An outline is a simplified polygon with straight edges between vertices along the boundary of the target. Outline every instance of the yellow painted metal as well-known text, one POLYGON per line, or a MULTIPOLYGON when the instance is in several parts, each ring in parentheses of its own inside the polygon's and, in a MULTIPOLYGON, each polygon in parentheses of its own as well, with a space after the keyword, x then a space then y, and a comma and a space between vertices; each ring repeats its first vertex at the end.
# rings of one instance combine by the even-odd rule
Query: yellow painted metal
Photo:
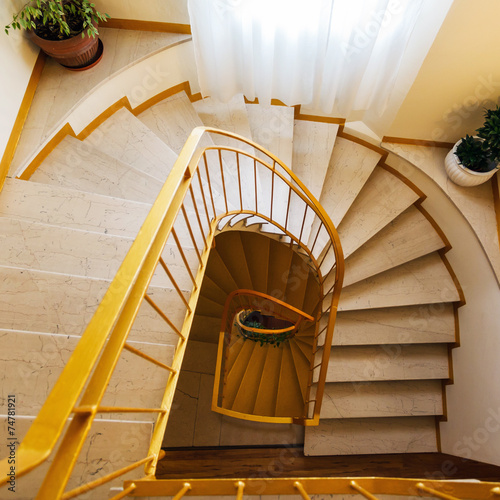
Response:
MULTIPOLYGON (((157 456, 171 405, 188 335, 208 257, 218 219, 238 213, 256 215, 277 227, 307 253, 317 268, 317 261, 304 242, 264 214, 258 213, 255 206, 235 211, 218 212, 214 205, 212 188, 207 168, 206 172, 214 216, 209 233, 205 238, 205 247, 200 256, 200 266, 195 279, 173 226, 179 215, 184 210, 183 203, 196 178, 201 184, 198 167, 203 169, 207 150, 216 149, 220 159, 224 150, 240 156, 252 157, 254 163, 269 169, 294 191, 294 195, 312 210, 325 228, 336 252, 335 287, 332 294, 324 360, 328 357, 343 273, 342 251, 338 236, 327 214, 299 179, 276 157, 256 144, 238 135, 210 128, 198 127, 192 131, 139 233, 75 350, 18 450, 17 457, 20 467, 16 470, 18 479, 42 463, 56 447, 68 418, 74 410, 77 400, 82 413, 75 413, 64 436, 36 499, 57 499, 62 497, 66 484, 87 436, 107 386, 127 339, 169 236, 173 236, 193 283, 193 289, 184 323, 180 329, 181 336, 172 365, 175 372, 170 373, 150 449, 155 451, 147 454, 157 456), (229 137, 251 146, 269 159, 267 163, 241 150, 223 147, 199 148, 201 138, 207 133, 229 137)), ((0 485, 7 482, 8 463, 6 458, 0 462, 0 485)), ((148 475, 155 473, 156 459, 147 468, 148 475)), ((319 405, 315 406, 315 418, 319 416, 319 405)), ((207 203, 204 198, 204 210, 208 214, 207 203)), ((197 218, 202 211, 196 207, 197 218)), ((130 483, 124 487, 132 491, 130 483)))
POLYGON ((500 487, 495 487, 491 489, 491 492, 493 495, 500 496, 500 487))
POLYGON ((146 354, 130 345, 130 344, 126 343, 125 345, 124 343, 124 349, 125 349, 132 353, 149 361, 154 364, 163 368, 173 373, 177 372, 171 367, 165 364, 146 354))
POLYGON ((444 500, 459 500, 457 497, 444 493, 433 488, 427 486, 420 482, 416 484, 416 489, 420 492, 424 492, 434 497, 440 498, 444 500))
POLYGON ((136 484, 132 482, 128 485, 128 486, 124 488, 124 490, 111 498, 111 500, 119 500, 128 496, 135 490, 136 490, 136 484))
POLYGON ((304 500, 311 500, 305 489, 300 481, 295 481, 294 484, 294 486, 298 491, 301 496, 304 500))
MULTIPOLYGON (((417 484, 421 483, 430 488, 441 488, 454 498, 465 498, 473 500, 484 500, 493 498, 491 489, 499 486, 499 482, 482 482, 427 480, 402 478, 350 477, 305 477, 287 478, 265 477, 239 478, 245 485, 245 495, 261 495, 264 500, 267 495, 297 495, 297 489, 294 483, 299 482, 309 495, 317 495, 326 494, 353 495, 353 488, 351 483, 354 479, 358 486, 374 495, 387 495, 418 496, 417 484)), ((190 494, 197 496, 209 496, 216 497, 234 495, 235 487, 235 479, 192 479, 188 480, 192 488, 190 494)), ((167 496, 175 494, 181 488, 185 479, 177 480, 138 480, 133 482, 138 486, 131 496, 135 497, 146 496, 167 496)), ((126 480, 125 486, 130 483, 126 480)))
POLYGON ((352 480, 350 483, 351 487, 361 494, 362 495, 369 500, 378 500, 378 498, 359 485, 356 481, 352 480))
POLYGON ((242 500, 243 498, 243 494, 245 486, 245 484, 243 481, 239 481, 235 483, 235 487, 237 488, 236 500, 242 500))
POLYGON ((191 487, 190 483, 184 483, 183 487, 181 489, 173 498, 173 500, 180 500, 190 489, 191 491, 191 487))

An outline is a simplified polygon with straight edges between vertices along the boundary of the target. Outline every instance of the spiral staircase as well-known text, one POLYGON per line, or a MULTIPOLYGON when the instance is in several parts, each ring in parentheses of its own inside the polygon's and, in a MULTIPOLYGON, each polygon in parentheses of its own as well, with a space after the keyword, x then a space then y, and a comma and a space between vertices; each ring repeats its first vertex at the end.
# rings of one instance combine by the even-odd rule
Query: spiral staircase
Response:
MULTIPOLYGON (((421 204, 426 195, 385 162, 387 157, 383 150, 344 132, 343 124, 295 118, 293 108, 246 103, 241 95, 224 105, 208 99, 193 101, 182 91, 163 100, 136 116, 125 108, 118 110, 83 141, 68 136, 53 150, 29 179, 8 178, 0 195, 0 340, 7 362, 2 395, 18 394, 18 412, 28 424, 40 407, 109 286, 193 128, 200 126, 218 127, 254 140, 278 156, 316 197, 337 228, 345 259, 345 275, 331 347, 318 425, 305 427, 304 453, 314 455, 433 452, 438 450, 436 424, 445 413, 444 386, 451 380, 450 351, 456 341, 456 307, 463 304, 463 295, 445 255, 451 245, 421 204)), ((219 339, 222 313, 227 295, 240 288, 265 292, 315 316, 320 312, 318 275, 306 253, 272 225, 250 214, 232 216, 218 226, 193 321, 187 349, 192 345, 212 354, 219 339)), ((307 402, 315 400, 325 342, 325 325, 320 322, 278 348, 245 341, 226 353, 224 393, 226 410, 246 415, 299 416, 307 402)), ((132 394, 146 406, 156 406, 169 374, 124 351, 103 403, 119 407, 132 394)), ((129 344, 169 365, 179 336, 166 326, 150 303, 140 306, 129 344)), ((196 270, 199 256, 187 221, 196 217, 188 213, 184 232, 177 234, 182 251, 169 241, 162 254, 187 302, 192 286, 189 276, 179 273, 184 259, 196 270)), ((316 222, 275 189, 276 205, 311 247, 325 249, 328 241, 316 222)), ((157 269, 149 287, 148 296, 167 309, 174 323, 183 322, 183 300, 166 277, 157 269)), ((100 429, 137 429, 148 436, 157 417, 112 412, 98 415, 100 429)), ((74 484, 98 472, 95 462, 77 465, 81 471, 74 484)), ((263 175, 254 181, 261 200, 270 195, 268 179, 263 175)), ((336 268, 331 254, 324 250, 317 258, 336 268)), ((332 272, 322 286, 326 292, 334 282, 332 272)), ((214 205, 223 204, 214 186, 214 205)), ((258 430, 261 423, 248 421, 246 425, 258 430)), ((226 176, 227 191, 236 190, 226 176)))

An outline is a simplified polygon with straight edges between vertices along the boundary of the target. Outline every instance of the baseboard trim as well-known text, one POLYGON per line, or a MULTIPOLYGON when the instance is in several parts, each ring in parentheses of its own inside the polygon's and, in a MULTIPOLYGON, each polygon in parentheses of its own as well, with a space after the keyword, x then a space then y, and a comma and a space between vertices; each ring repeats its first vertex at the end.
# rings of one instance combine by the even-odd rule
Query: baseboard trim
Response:
POLYGON ((454 143, 428 140, 423 140, 407 138, 403 138, 390 136, 385 136, 382 138, 382 142, 401 144, 415 145, 419 146, 436 147, 440 147, 450 149, 454 146, 454 143))
POLYGON ((161 22, 147 21, 129 19, 111 18, 105 23, 101 24, 101 27, 106 28, 131 30, 140 31, 165 32, 185 34, 191 35, 191 27, 189 24, 185 24, 161 22))
POLYGON ((40 51, 37 58, 16 118, 3 155, 0 164, 0 192, 2 189, 7 176, 17 148, 25 122, 27 118, 34 96, 40 80, 43 69, 45 65, 46 57, 45 53, 40 51))

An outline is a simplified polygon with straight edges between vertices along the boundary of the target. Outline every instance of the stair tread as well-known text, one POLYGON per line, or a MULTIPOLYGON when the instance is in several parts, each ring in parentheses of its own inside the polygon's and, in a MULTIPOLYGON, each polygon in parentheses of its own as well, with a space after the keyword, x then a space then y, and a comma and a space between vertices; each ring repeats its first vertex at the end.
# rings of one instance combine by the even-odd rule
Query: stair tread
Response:
POLYGON ((240 235, 243 246, 245 258, 252 281, 252 288, 256 291, 263 293, 267 293, 267 280, 269 260, 270 239, 259 234, 242 231, 240 235))
MULTIPOLYGON (((449 379, 448 352, 448 346, 444 344, 418 344, 414 345, 389 345, 367 346, 343 346, 332 349, 326 378, 326 382, 346 382, 388 380, 445 379, 449 379)), ((317 355, 321 354, 321 350, 317 355)))
POLYGON ((334 146, 329 165, 329 171, 322 188, 320 202, 329 215, 335 227, 337 227, 370 176, 381 157, 381 154, 353 141, 338 136, 334 146))
POLYGON ((460 297, 453 279, 439 254, 435 252, 429 255, 424 256, 346 287, 342 291, 339 304, 339 311, 348 310, 435 303, 458 302, 460 297))
POLYGON ((60 186, 93 193, 147 203, 154 202, 162 186, 162 182, 88 145, 83 146, 80 141, 70 136, 66 136, 63 140, 48 156, 40 167, 32 174, 31 181, 60 186))
POLYGON ((301 388, 298 381, 296 369, 290 345, 287 341, 278 348, 282 350, 282 355, 281 364, 276 402, 275 416, 293 416, 298 417, 302 416, 304 409, 304 401, 302 398, 301 388))
POLYGON ((205 316, 195 313, 192 324, 189 338, 196 341, 214 343, 218 344, 221 324, 221 319, 208 316, 205 316))
POLYGON ((345 272, 343 286, 345 287, 369 277, 445 247, 445 243, 429 221, 422 212, 412 205, 407 210, 397 217, 350 256, 345 262, 345 272))
POLYGON ((291 352, 296 370, 297 379, 300 387, 302 396, 302 400, 305 402, 307 397, 307 393, 310 365, 310 359, 312 356, 312 352, 310 352, 309 356, 305 354, 303 350, 298 346, 295 339, 291 339, 289 342, 291 352))
POLYGON ((323 401, 321 409, 321 418, 359 418, 409 416, 442 415, 443 411, 442 394, 442 382, 438 380, 417 380, 415 381, 394 381, 347 383, 327 383, 325 387, 323 401))
POLYGON ((204 297, 221 305, 224 306, 226 301, 227 295, 209 276, 205 276, 201 287, 200 296, 204 297))
POLYGON ((228 270, 223 260, 217 250, 217 247, 211 251, 205 274, 211 278, 214 283, 215 283, 228 294, 238 289, 238 285, 234 280, 228 270))
POLYGON ((109 155, 141 171, 154 177, 162 182, 166 180, 177 158, 177 154, 164 142, 126 108, 120 108, 84 140, 82 144, 89 144, 109 155))
POLYGON ((376 167, 337 228, 342 245, 345 259, 346 258, 406 209, 419 199, 419 194, 412 189, 394 175, 380 167, 376 167))
POLYGON ((254 350, 257 345, 255 342, 248 341, 244 341, 242 346, 238 353, 238 354, 227 374, 224 379, 223 396, 223 401, 222 406, 225 408, 231 409, 248 366, 250 360, 254 350))
MULTIPOLYGON (((329 167, 330 160, 336 139, 339 125, 330 123, 299 120, 295 120, 293 143, 293 171, 309 190, 316 199, 320 198, 322 190, 329 167)), ((300 234, 304 209, 303 204, 293 204, 290 209, 289 222, 292 234, 300 234)), ((302 234, 303 241, 307 241, 315 218, 312 211, 308 211, 302 234)))
POLYGON ((254 348, 246 370, 242 379, 235 399, 232 406, 232 410, 244 413, 252 414, 257 396, 263 369, 267 355, 267 350, 274 347, 267 345, 260 346, 257 342, 254 348))
POLYGON ((422 417, 380 418, 356 419, 343 419, 321 420, 317 427, 306 427, 304 449, 305 455, 343 455, 366 454, 415 453, 436 452, 437 448, 435 424, 435 417, 431 416, 422 417))
POLYGON ((275 416, 276 403, 280 374, 280 370, 282 354, 282 349, 273 347, 267 350, 266 360, 263 368, 262 375, 254 408, 253 413, 257 415, 270 416, 275 416))
POLYGON ((138 232, 151 208, 148 204, 121 199, 50 185, 7 178, 0 199, 0 215, 36 222, 72 228, 135 238, 138 232))
POLYGON ((268 270, 267 294, 272 296, 280 300, 284 299, 285 292, 291 264, 293 256, 293 251, 287 246, 270 239, 269 261, 268 270))
MULTIPOLYGON (((57 333, 64 335, 81 335, 88 324, 110 284, 110 280, 80 277, 2 266, 0 270, 0 328, 57 333)), ((166 344, 176 344, 179 338, 149 304, 144 302, 141 306, 130 335, 130 340, 166 344)), ((174 289, 150 287, 147 294, 161 307, 169 306, 169 317, 179 329, 184 321, 185 307, 174 289)))
POLYGON ((226 358, 224 368, 225 372, 228 374, 232 368, 242 348, 245 343, 244 339, 236 335, 232 335, 230 344, 228 348, 225 352, 226 358))
POLYGON ((349 311, 342 311, 337 314, 335 329, 332 341, 332 345, 400 344, 408 344, 442 342, 455 342, 455 322, 454 309, 452 303, 445 303, 436 308, 436 305, 423 305, 349 311))

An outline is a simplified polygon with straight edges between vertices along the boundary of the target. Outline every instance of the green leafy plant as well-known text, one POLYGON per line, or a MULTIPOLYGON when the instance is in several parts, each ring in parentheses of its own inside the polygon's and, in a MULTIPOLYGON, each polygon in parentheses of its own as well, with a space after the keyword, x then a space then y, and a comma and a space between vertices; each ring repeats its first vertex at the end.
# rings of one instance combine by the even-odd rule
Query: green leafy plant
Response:
POLYGON ((106 21, 111 16, 98 12, 95 8, 95 4, 87 0, 31 0, 18 13, 14 14, 12 22, 4 28, 8 35, 10 29, 18 29, 33 30, 40 38, 56 41, 71 38, 81 33, 82 38, 86 35, 94 38, 99 34, 96 24, 100 21, 106 21))
POLYGON ((484 125, 477 130, 478 136, 484 140, 490 150, 492 158, 497 161, 500 161, 500 105, 495 109, 485 110, 484 116, 485 120, 484 125))
MULTIPOLYGON (((244 329, 235 321, 235 325, 238 329, 242 337, 246 340, 250 340, 255 342, 259 342, 261 347, 265 344, 273 345, 275 347, 279 347, 280 344, 288 340, 293 336, 293 332, 285 332, 273 334, 261 332, 262 333, 244 329)), ((265 329, 264 325, 257 321, 249 319, 250 313, 240 316, 241 325, 256 329, 265 329)))
POLYGON ((471 170, 478 172, 488 172, 495 168, 494 154, 488 144, 485 140, 466 135, 457 146, 455 153, 463 166, 471 170))

